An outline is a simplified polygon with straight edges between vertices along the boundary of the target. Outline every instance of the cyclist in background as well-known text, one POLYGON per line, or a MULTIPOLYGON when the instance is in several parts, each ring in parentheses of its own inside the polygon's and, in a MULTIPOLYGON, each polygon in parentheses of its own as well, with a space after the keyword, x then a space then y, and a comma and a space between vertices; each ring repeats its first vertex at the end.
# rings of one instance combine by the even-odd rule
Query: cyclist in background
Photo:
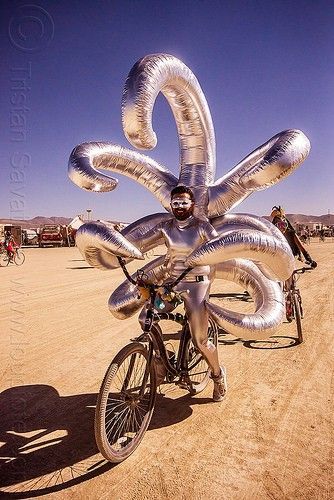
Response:
POLYGON ((13 258, 15 252, 15 248, 17 245, 11 233, 7 230, 5 234, 5 239, 4 243, 6 251, 7 251, 8 259, 11 261, 13 258))
POLYGON ((286 238, 293 253, 293 255, 302 261, 304 257, 304 259, 306 264, 313 268, 317 267, 317 264, 312 258, 303 245, 296 232, 289 220, 286 218, 284 210, 281 206, 273 206, 271 214, 272 222, 275 226, 279 228, 286 238))

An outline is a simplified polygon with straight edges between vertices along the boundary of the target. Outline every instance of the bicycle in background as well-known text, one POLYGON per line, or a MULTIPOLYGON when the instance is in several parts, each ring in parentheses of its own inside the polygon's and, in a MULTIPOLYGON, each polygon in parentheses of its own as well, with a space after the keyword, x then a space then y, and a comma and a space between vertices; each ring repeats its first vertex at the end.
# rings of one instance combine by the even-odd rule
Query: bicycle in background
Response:
POLYGON ((14 246, 12 250, 12 252, 9 252, 5 246, 4 243, 0 243, 0 266, 7 266, 11 263, 13 263, 19 266, 23 264, 25 260, 25 255, 22 250, 19 246, 14 246))
POLYGON ((297 287, 297 282, 300 275, 312 270, 315 268, 309 267, 302 267, 304 268, 297 269, 293 272, 291 278, 284 283, 284 287, 286 315, 286 320, 290 323, 294 320, 296 321, 296 325, 298 337, 298 344, 302 344, 303 340, 302 328, 303 310, 302 299, 300 291, 297 287))

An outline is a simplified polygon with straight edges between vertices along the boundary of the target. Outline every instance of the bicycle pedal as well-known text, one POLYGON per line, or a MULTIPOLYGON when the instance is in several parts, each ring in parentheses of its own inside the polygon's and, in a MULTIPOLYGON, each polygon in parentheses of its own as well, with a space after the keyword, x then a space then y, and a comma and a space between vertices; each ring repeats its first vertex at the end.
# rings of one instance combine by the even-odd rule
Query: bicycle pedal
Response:
POLYGON ((178 381, 174 383, 180 388, 183 389, 188 390, 188 385, 185 381, 181 380, 178 381))
POLYGON ((185 379, 183 378, 174 383, 180 388, 186 390, 191 394, 192 394, 196 393, 193 391, 192 384, 185 379))

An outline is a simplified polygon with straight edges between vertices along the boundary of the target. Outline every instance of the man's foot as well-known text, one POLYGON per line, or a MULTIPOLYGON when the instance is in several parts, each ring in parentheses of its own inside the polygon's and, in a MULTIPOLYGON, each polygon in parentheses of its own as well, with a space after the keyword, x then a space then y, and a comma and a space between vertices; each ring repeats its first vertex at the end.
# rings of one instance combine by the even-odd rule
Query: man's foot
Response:
POLYGON ((210 377, 213 381, 214 382, 213 397, 213 401, 215 402, 219 402, 223 400, 226 394, 227 390, 226 370, 222 365, 220 369, 221 373, 217 376, 215 376, 211 374, 210 377))

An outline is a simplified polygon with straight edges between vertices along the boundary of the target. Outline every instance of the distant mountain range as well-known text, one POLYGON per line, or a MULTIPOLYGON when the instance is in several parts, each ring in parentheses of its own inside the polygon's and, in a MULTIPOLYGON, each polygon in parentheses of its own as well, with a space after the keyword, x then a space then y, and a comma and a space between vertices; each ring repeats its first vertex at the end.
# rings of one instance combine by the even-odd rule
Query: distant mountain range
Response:
POLYGON ((11 224, 20 226, 23 228, 37 228, 42 226, 46 224, 55 224, 66 225, 73 219, 64 217, 48 217, 38 216, 31 219, 24 220, 20 220, 0 219, 0 224, 11 224))
MULTIPOLYGON (((31 219, 21 220, 0 219, 0 224, 11 224, 20 226, 26 229, 30 228, 31 229, 35 229, 40 227, 44 225, 68 225, 74 218, 61 217, 57 216, 47 217, 42 216, 38 216, 31 219)), ((107 221, 115 224, 120 221, 107 221)))
MULTIPOLYGON (((72 220, 71 218, 54 216, 50 217, 38 216, 31 219, 23 220, 18 220, 0 219, 0 224, 12 224, 21 226, 23 228, 37 228, 42 226, 46 224, 56 224, 67 225, 72 220)), ((296 214, 286 214, 287 218, 289 219, 292 224, 306 224, 304 225, 313 224, 334 225, 334 214, 328 214, 317 216, 312 215, 296 214)), ((267 219, 271 219, 267 216, 263 216, 267 219)), ((107 221, 110 222, 120 222, 118 221, 107 221)))

